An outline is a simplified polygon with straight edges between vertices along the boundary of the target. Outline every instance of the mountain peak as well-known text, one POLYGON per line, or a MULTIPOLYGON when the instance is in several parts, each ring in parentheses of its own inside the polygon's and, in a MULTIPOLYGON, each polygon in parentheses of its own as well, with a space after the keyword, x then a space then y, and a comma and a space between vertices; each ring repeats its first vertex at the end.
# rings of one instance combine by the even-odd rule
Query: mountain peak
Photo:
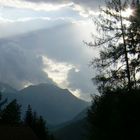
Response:
POLYGON ((38 85, 33 85, 26 88, 20 91, 21 96, 23 97, 22 100, 24 100, 26 105, 31 104, 31 106, 37 110, 37 112, 46 118, 47 118, 47 121, 53 124, 55 123, 56 124, 62 123, 70 120, 84 109, 88 106, 88 103, 79 99, 72 94, 68 89, 64 89, 60 88, 57 86, 52 84, 42 83, 38 85), (43 110, 45 109, 46 111, 43 110), (57 114, 57 118, 56 116, 57 114), (44 111, 41 111, 42 110, 44 111))

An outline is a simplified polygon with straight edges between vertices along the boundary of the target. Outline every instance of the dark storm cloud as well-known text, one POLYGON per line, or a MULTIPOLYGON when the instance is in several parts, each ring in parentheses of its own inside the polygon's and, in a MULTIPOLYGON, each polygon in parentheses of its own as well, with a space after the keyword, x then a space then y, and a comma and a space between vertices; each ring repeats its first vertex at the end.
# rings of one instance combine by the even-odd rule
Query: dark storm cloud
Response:
POLYGON ((20 47, 19 43, 12 41, 6 41, 2 40, 4 41, 0 41, 0 81, 7 83, 16 88, 21 88, 25 85, 29 83, 38 84, 36 83, 45 82, 52 82, 42 70, 43 65, 42 62, 41 58, 38 57, 28 50, 28 51, 21 46, 20 47))

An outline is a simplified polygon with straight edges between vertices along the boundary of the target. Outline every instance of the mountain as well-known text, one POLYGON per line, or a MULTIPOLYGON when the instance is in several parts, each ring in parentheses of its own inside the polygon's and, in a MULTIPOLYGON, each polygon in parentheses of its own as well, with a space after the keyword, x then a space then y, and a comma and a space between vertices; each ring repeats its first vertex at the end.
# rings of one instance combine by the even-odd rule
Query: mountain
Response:
POLYGON ((39 114, 44 116, 44 118, 47 118, 47 121, 52 124, 59 124, 67 121, 70 120, 85 108, 88 106, 88 103, 84 101, 77 98, 73 95, 66 89, 62 89, 54 85, 48 84, 41 84, 34 86, 30 86, 18 92, 20 92, 22 98, 18 100, 23 103, 21 104, 25 107, 26 105, 26 108, 28 104, 32 104, 31 105, 35 111, 36 110, 39 114))
MULTIPOLYGON (((11 88, 11 91, 16 91, 14 92, 4 92, 4 98, 8 98, 9 101, 15 98, 19 101, 18 102, 22 105, 22 112, 25 112, 29 103, 32 107, 34 112, 35 111, 40 115, 41 115, 46 119, 49 124, 53 125, 57 125, 73 119, 74 117, 89 105, 89 103, 79 99, 66 89, 62 89, 52 84, 40 84, 38 85, 33 85, 23 89, 19 91, 13 90, 11 88)), ((7 87, 9 87, 8 84, 7 87)))
POLYGON ((54 132, 53 133, 55 137, 56 140, 87 140, 87 137, 88 135, 86 130, 88 129, 87 122, 86 118, 85 118, 81 120, 79 120, 77 121, 69 124, 61 128, 54 132))
POLYGON ((17 92, 17 90, 13 88, 9 85, 5 83, 0 82, 0 90, 3 94, 3 92, 6 93, 13 93, 17 92))
POLYGON ((83 119, 86 118, 89 107, 88 107, 83 110, 72 119, 72 122, 75 122, 83 119))
POLYGON ((14 99, 17 99, 19 95, 18 92, 19 91, 15 89, 9 85, 5 83, 0 82, 0 90, 2 97, 2 99, 7 99, 7 102, 9 102, 14 99))
POLYGON ((86 140, 87 134, 86 130, 87 128, 87 120, 85 119, 89 104, 89 103, 86 102, 77 98, 71 93, 66 89, 62 89, 52 84, 45 84, 33 85, 18 91, 10 86, 6 84, 0 83, 0 90, 4 89, 2 94, 4 97, 2 98, 8 98, 8 102, 9 101, 16 98, 18 101, 22 106, 22 112, 26 113, 25 112, 26 108, 27 110, 27 106, 29 103, 32 107, 38 114, 43 116, 47 121, 48 127, 52 128, 51 131, 54 135, 56 139, 57 140, 86 140))
POLYGON ((56 140, 87 140, 88 134, 88 130, 87 132, 88 127, 88 123, 86 118, 87 116, 87 112, 89 108, 88 106, 87 108, 83 110, 70 121, 62 124, 60 125, 59 125, 53 129, 52 128, 52 132, 54 135, 56 140))
POLYGON ((72 125, 78 122, 79 121, 84 120, 87 116, 87 114, 89 107, 88 107, 84 109, 79 113, 75 116, 74 117, 72 120, 62 123, 58 125, 53 126, 55 127, 52 126, 50 130, 53 132, 56 132, 58 129, 58 131, 66 126, 66 127, 72 124, 72 125))

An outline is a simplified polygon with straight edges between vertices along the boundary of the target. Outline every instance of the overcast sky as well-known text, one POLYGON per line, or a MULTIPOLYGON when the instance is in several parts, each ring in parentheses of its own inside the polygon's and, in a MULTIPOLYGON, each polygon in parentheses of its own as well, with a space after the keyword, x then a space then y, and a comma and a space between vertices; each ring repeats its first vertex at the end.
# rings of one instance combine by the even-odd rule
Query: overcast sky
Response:
POLYGON ((90 95, 97 93, 96 88, 91 81, 91 78, 95 75, 95 71, 89 67, 90 60, 97 55, 97 50, 88 48, 82 41, 91 41, 91 32, 95 32, 95 28, 90 18, 92 14, 92 16, 97 14, 98 10, 98 6, 103 4, 102 0, 35 0, 0 0, 0 32, 1 30, 0 39, 0 81, 7 83, 16 88, 20 89, 27 86, 32 84, 36 84, 44 82, 49 83, 55 83, 59 86, 63 88, 68 88, 72 93, 81 98, 86 100, 90 100, 90 95))

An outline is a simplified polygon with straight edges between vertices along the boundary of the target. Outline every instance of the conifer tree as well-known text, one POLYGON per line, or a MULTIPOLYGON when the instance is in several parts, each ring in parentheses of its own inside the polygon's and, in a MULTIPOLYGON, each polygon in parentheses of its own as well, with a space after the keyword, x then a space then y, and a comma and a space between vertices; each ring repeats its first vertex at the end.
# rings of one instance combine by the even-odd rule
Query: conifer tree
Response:
POLYGON ((2 101, 1 102, 2 98, 2 93, 0 91, 0 114, 1 116, 2 106, 4 106, 6 104, 7 100, 8 99, 5 99, 2 101))
POLYGON ((33 123, 33 114, 32 109, 30 105, 29 104, 25 115, 24 123, 29 126, 32 127, 33 123))
POLYGON ((140 105, 140 59, 140 7, 139 0, 132 0, 132 2, 120 0, 111 0, 106 3, 106 9, 101 9, 101 14, 99 18, 100 19, 96 19, 96 24, 100 33, 96 38, 94 43, 88 43, 89 46, 97 47, 98 46, 100 50, 100 54, 98 58, 94 59, 93 63, 99 71, 98 75, 94 79, 98 83, 98 87, 101 94, 101 96, 95 96, 91 107, 88 112, 88 117, 90 128, 91 137, 89 138, 92 140, 100 140, 105 139, 112 140, 136 139, 140 139, 140 113, 139 109, 140 105), (131 8, 132 14, 128 16, 124 15, 124 12, 129 8, 131 8))
POLYGON ((24 121, 25 125, 27 125, 32 128, 32 129, 38 137, 40 140, 50 140, 51 138, 48 132, 48 130, 46 126, 46 123, 42 116, 40 116, 38 117, 37 113, 32 111, 32 109, 30 105, 29 104, 26 112, 24 121))
POLYGON ((94 79, 98 85, 98 89, 102 94, 104 90, 108 89, 113 90, 119 88, 124 88, 129 91, 138 84, 139 79, 136 80, 136 71, 138 74, 140 63, 138 62, 139 56, 139 39, 138 41, 140 29, 139 31, 139 25, 135 28, 133 17, 135 17, 136 16, 132 14, 127 17, 124 13, 127 12, 127 9, 130 8, 130 4, 128 0, 123 1, 121 0, 113 0, 106 2, 106 7, 105 9, 101 9, 101 12, 95 22, 99 35, 93 35, 94 39, 95 39, 93 43, 88 43, 89 46, 94 47, 98 47, 100 53, 99 57, 95 58, 92 62, 93 65, 97 68, 99 73, 98 74, 94 79), (137 57, 137 60, 133 59, 137 57), (135 37, 136 35, 137 33, 137 37, 135 37), (132 38, 136 40, 132 40, 132 39, 132 38))
POLYGON ((21 123, 21 105, 18 104, 16 99, 12 101, 3 109, 1 117, 3 123, 6 124, 16 125, 21 123))

